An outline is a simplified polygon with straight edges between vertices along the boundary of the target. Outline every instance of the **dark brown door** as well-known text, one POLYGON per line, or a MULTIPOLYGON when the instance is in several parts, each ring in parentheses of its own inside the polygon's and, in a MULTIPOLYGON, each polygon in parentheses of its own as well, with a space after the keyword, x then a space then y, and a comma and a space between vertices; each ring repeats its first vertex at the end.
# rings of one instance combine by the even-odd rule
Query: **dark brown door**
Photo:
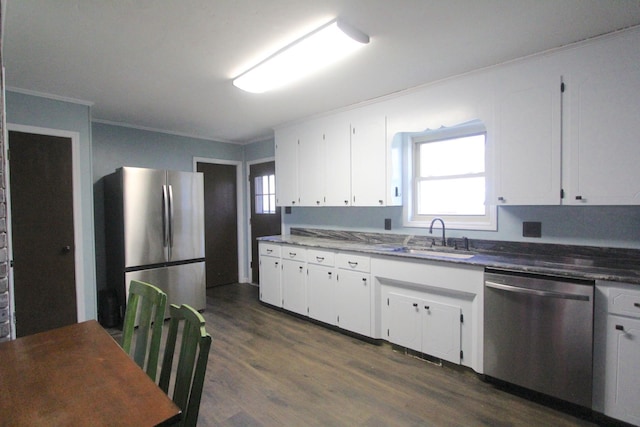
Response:
POLYGON ((77 309, 75 276, 72 159, 72 142, 69 138, 9 131, 10 164, 10 181, 14 290, 17 338, 77 322, 77 309))
POLYGON ((207 287, 210 287, 238 282, 238 259, 237 196, 236 165, 230 165, 197 162, 197 171, 204 173, 205 211, 205 245, 206 279, 207 287))
POLYGON ((250 165, 250 175, 251 211, 250 213, 252 257, 251 267, 252 271, 252 282, 258 284, 259 280, 258 246, 257 239, 259 237, 281 234, 281 208, 275 206, 275 161, 264 163, 250 165))

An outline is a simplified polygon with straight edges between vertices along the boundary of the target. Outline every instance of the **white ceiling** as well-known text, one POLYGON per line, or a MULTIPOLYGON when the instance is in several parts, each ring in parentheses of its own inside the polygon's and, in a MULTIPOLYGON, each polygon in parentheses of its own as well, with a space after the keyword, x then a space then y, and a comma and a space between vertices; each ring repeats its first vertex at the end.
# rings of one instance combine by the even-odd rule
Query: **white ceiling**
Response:
POLYGON ((272 127, 315 114, 333 110, 429 82, 631 26, 640 24, 640 0, 179 0, 8 0, 3 44, 7 87, 91 102, 93 119, 215 140, 244 143, 272 137, 272 127), (295 85, 265 94, 244 93, 232 85, 231 79, 283 45, 337 16, 369 35, 370 44, 350 58, 295 85))

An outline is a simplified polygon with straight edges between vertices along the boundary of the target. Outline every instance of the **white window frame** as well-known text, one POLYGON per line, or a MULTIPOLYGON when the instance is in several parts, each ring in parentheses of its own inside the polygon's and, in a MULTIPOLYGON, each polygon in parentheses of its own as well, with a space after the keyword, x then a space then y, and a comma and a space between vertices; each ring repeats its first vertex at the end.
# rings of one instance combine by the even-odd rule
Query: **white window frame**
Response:
POLYGON ((416 211, 416 180, 415 173, 416 169, 415 148, 418 143, 448 139, 481 134, 485 134, 485 197, 487 201, 491 200, 489 196, 490 180, 491 180, 488 142, 489 140, 485 126, 480 121, 476 120, 465 124, 417 133, 409 133, 405 135, 404 144, 405 148, 404 163, 404 187, 408 190, 404 192, 403 209, 403 226, 408 227, 428 227, 434 218, 441 218, 445 223, 447 229, 478 230, 497 230, 497 206, 485 203, 485 215, 419 215, 416 211))

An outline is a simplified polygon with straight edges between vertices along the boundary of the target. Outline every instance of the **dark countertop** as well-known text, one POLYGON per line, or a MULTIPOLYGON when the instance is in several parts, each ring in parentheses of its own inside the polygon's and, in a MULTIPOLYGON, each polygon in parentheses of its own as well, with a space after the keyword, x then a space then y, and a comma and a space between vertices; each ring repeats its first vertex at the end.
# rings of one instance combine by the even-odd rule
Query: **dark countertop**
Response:
POLYGON ((339 237, 323 230, 319 233, 300 232, 292 230, 292 235, 271 236, 259 238, 260 241, 297 245, 309 248, 357 252, 370 255, 380 255, 402 259, 417 259, 478 266, 505 270, 578 279, 603 280, 636 284, 640 285, 640 259, 636 259, 640 251, 623 249, 509 242, 467 241, 470 251, 454 249, 458 244, 461 248, 461 239, 447 239, 448 248, 436 247, 429 249, 432 240, 410 236, 400 236, 378 235, 367 234, 366 239, 359 235, 354 239, 349 239, 355 234, 365 234, 340 232, 339 237), (427 249, 416 252, 409 252, 406 248, 418 248, 427 249))

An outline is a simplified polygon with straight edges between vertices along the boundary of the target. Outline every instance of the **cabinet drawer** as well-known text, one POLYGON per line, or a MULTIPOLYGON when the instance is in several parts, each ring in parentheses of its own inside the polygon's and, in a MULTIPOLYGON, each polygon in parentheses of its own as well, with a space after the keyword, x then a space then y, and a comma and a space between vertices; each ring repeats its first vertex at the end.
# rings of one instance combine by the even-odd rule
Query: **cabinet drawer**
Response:
POLYGON ((260 243, 259 247, 260 249, 260 255, 278 257, 282 256, 281 255, 281 249, 280 245, 269 243, 260 243))
POLYGON ((306 256, 307 258, 307 262, 311 264, 315 264, 329 266, 331 267, 335 265, 335 253, 333 252, 317 250, 313 250, 309 249, 311 250, 307 250, 306 256))
POLYGON ((306 251, 303 247, 297 246, 282 246, 282 250, 281 255, 283 260, 287 259, 291 260, 302 261, 304 262, 306 259, 306 251))
POLYGON ((640 318, 640 289, 636 290, 613 287, 609 289, 608 304, 608 312, 611 314, 616 314, 640 318))
POLYGON ((370 272, 370 257, 348 253, 338 253, 336 257, 336 266, 339 268, 356 271, 365 272, 370 272))

